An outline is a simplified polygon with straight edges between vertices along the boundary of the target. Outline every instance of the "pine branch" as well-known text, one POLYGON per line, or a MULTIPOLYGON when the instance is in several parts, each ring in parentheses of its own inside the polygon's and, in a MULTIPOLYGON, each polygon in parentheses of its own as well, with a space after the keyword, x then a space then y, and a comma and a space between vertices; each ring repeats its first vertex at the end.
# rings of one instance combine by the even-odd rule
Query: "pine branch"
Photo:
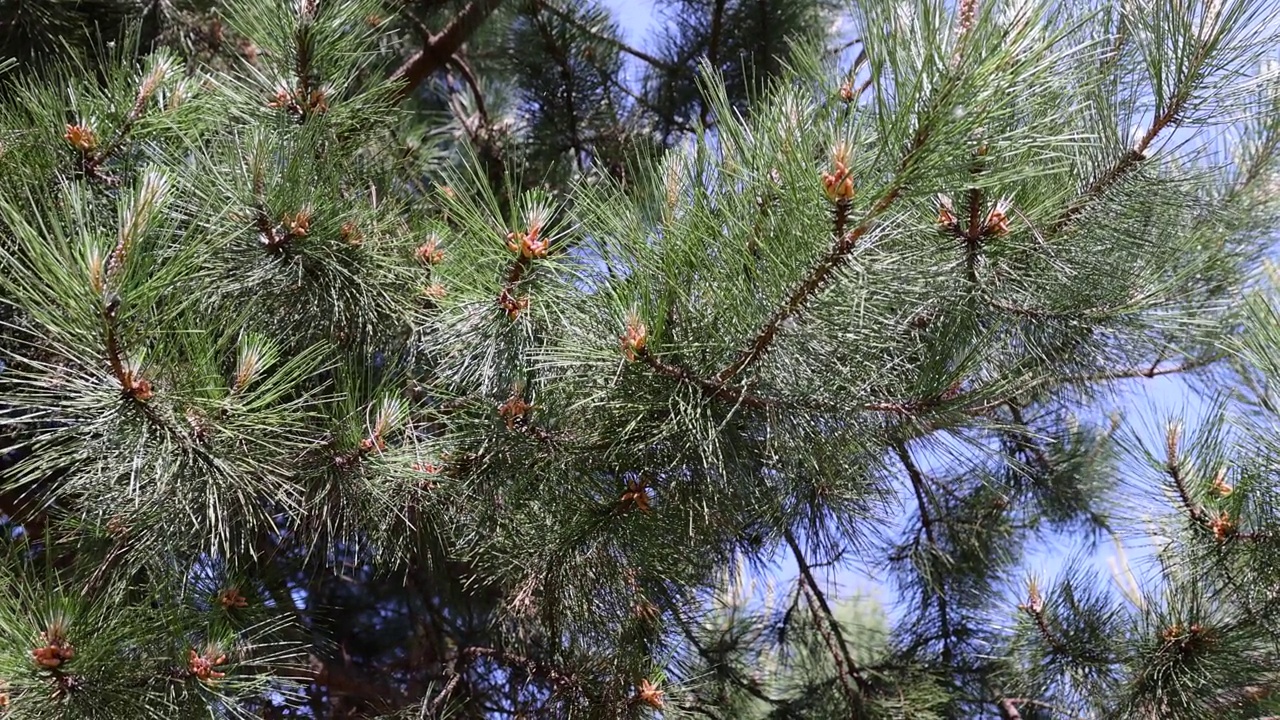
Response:
MULTIPOLYGON (((926 497, 927 491, 925 478, 910 456, 905 446, 900 442, 894 444, 895 452, 906 470, 910 479, 920 515, 922 528, 931 550, 936 552, 940 547, 935 534, 934 521, 931 515, 926 497)), ((948 603, 945 594, 939 590, 934 590, 933 594, 937 604, 943 643, 942 659, 944 663, 950 665, 953 657, 952 645, 953 631, 950 621, 948 603)))
POLYGON ((636 356, 657 373, 698 387, 709 397, 755 409, 763 410, 769 408, 770 402, 747 393, 743 389, 712 379, 701 378, 686 368, 662 361, 646 349, 636 352, 636 356))
POLYGON ((1037 628, 1038 632, 1051 649, 1063 655, 1069 655, 1067 646, 1050 627, 1047 619, 1043 612, 1043 600, 1034 581, 1030 585, 1028 601, 1018 607, 1031 617, 1037 628))
POLYGON ((743 675, 734 667, 717 658, 699 642, 693 630, 679 613, 675 613, 676 622, 680 625, 683 634, 698 654, 705 661, 717 671, 725 671, 728 676, 729 681, 752 696, 768 704, 775 706, 785 705, 785 701, 773 698, 769 696, 761 690, 758 683, 743 675))
POLYGON ((583 159, 585 151, 578 127, 578 122, 574 91, 574 71, 564 48, 558 43, 545 22, 540 17, 534 19, 537 29, 552 59, 560 71, 564 92, 563 102, 567 110, 568 134, 571 148, 574 155, 574 165, 579 171, 583 171, 583 159))
POLYGON ((1166 435, 1166 472, 1172 480, 1180 501, 1189 518, 1198 525, 1205 525, 1208 521, 1207 513, 1194 500, 1186 481, 1179 458, 1178 448, 1180 429, 1176 424, 1171 424, 1168 429, 1166 435))
POLYGON ((426 716, 434 718, 439 716, 440 711, 444 704, 454 691, 461 680, 462 674, 455 668, 450 671, 449 678, 441 690, 433 699, 426 709, 426 716))
POLYGON ((459 652, 459 656, 468 658, 485 657, 501 664, 520 669, 532 677, 541 677, 552 683, 558 690, 575 689, 581 690, 581 683, 570 674, 551 666, 531 659, 525 656, 489 647, 473 647, 465 648, 459 652))
POLYGON ((927 126, 922 123, 916 132, 910 146, 900 163, 898 174, 891 185, 876 201, 859 224, 847 233, 843 233, 843 226, 837 221, 835 229, 837 234, 829 251, 809 272, 806 277, 764 324, 749 347, 715 377, 716 382, 725 383, 747 368, 764 354, 772 344, 783 324, 801 310, 808 300, 824 286, 829 278, 844 262, 862 237, 870 231, 878 217, 890 208, 901 194, 904 187, 904 174, 913 164, 916 156, 923 148, 930 135, 927 126))
POLYGON ((450 62, 459 72, 470 91, 478 114, 483 124, 487 127, 491 124, 484 97, 475 73, 459 51, 451 57, 450 62))
POLYGON ((836 665, 837 673, 854 718, 865 716, 863 697, 871 691, 872 687, 852 657, 840 625, 813 574, 811 568, 792 531, 788 528, 784 532, 784 538, 796 561, 820 630, 836 665))
POLYGON ((971 176, 975 183, 968 191, 968 208, 969 216, 964 238, 965 244, 965 263, 967 279, 974 285, 978 285, 977 266, 981 251, 984 232, 984 225, 982 211, 984 196, 982 189, 976 185, 977 178, 981 171, 980 156, 976 156, 971 171, 971 176))
MULTIPOLYGON (((1098 176, 1062 213, 1050 228, 1050 234, 1056 234, 1064 230, 1084 211, 1086 207, 1125 177, 1141 163, 1147 159, 1147 152, 1152 144, 1165 129, 1176 122, 1180 114, 1191 98, 1190 88, 1185 84, 1177 90, 1168 106, 1155 118, 1135 146, 1118 158, 1114 164, 1098 176)), ((1203 42, 1189 64, 1188 75, 1198 71, 1207 58, 1206 54, 1207 46, 1203 42)))
POLYGON ((441 32, 425 39, 424 47, 408 59, 392 73, 391 80, 403 83, 394 98, 398 101, 404 99, 428 77, 445 66, 449 60, 501 4, 503 0, 472 0, 441 32))

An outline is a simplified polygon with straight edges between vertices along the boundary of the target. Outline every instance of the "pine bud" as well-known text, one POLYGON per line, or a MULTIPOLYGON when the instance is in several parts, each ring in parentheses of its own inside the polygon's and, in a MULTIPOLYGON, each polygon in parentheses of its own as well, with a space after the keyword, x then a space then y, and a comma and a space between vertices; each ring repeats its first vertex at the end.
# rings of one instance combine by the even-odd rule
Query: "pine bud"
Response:
POLYGON ((418 247, 415 251, 415 256, 419 262, 428 265, 436 265, 442 262, 444 258, 444 253, 440 246, 439 239, 433 236, 428 238, 424 244, 418 247))
POLYGON ((189 650, 188 668, 191 674, 203 682, 224 678, 226 674, 215 669, 226 661, 226 655, 210 647, 205 650, 204 654, 199 654, 193 649, 189 650))
POLYGON ((1235 534, 1236 530, 1235 524, 1226 512, 1213 514, 1209 519, 1207 524, 1213 535, 1215 540, 1219 542, 1223 542, 1229 539, 1235 534))
POLYGON ((40 645, 32 651, 33 658, 37 665, 44 669, 57 669, 74 658, 76 653, 75 648, 65 637, 65 629, 59 622, 50 625, 46 631, 40 633, 40 645))
POLYGON ((977 5, 977 0, 961 0, 958 10, 958 22, 961 35, 967 34, 973 28, 975 20, 977 5))
POLYGON ((288 235, 294 238, 300 238, 304 237, 308 234, 312 220, 312 214, 310 208, 304 208, 293 214, 285 214, 282 219, 282 223, 288 235))
POLYGON ((516 422, 524 420, 533 408, 533 406, 527 403, 518 393, 514 393, 511 397, 498 406, 498 414, 505 422, 507 429, 514 429, 516 422))
POLYGON ((509 319, 514 320, 525 310, 529 307, 529 300, 528 296, 514 297, 508 290, 503 289, 499 295, 497 303, 506 312, 509 319))
POLYGON ((340 237, 342 241, 354 247, 360 247, 363 243, 363 235, 358 226, 352 221, 347 221, 341 226, 340 233, 340 237))
POLYGON ((275 95, 267 102, 267 106, 276 109, 286 109, 296 107, 292 94, 288 88, 277 88, 275 95))
POLYGON ((644 351, 647 343, 647 328, 640 320, 636 314, 632 313, 628 317, 626 329, 621 337, 622 352, 628 361, 634 362, 639 354, 644 351))
POLYGON ((527 232, 509 232, 506 237, 506 244, 509 250, 513 253, 527 259, 542 258, 548 253, 548 241, 540 236, 542 227, 536 223, 531 225, 527 232))
POLYGON ((1036 581, 1033 579, 1029 581, 1027 601, 1019 607, 1025 611, 1035 614, 1039 614, 1043 609, 1043 599, 1039 591, 1036 581))
POLYGON ((842 143, 833 151, 832 162, 832 172, 822 172, 822 181, 825 194, 830 202, 834 203, 847 202, 854 197, 855 189, 850 170, 847 165, 848 159, 848 147, 842 143))
POLYGON ((651 708, 661 710, 664 706, 663 700, 664 692, 661 690, 649 680, 646 678, 640 681, 634 700, 637 703, 641 703, 647 705, 651 708))
POLYGON ((96 138, 94 133, 88 126, 80 124, 68 124, 63 138, 74 147, 85 153, 93 151, 96 146, 96 138))
POLYGON ((987 234, 1003 236, 1008 234, 1010 230, 1009 223, 1006 213, 1010 206, 1010 201, 1001 199, 989 212, 983 224, 983 232, 987 234))
POLYGON ((247 601, 240 593, 238 587, 232 586, 220 592, 218 596, 218 601, 224 610, 239 609, 245 608, 249 605, 247 601))
POLYGON ((438 300, 446 296, 446 291, 443 285, 437 282, 426 287, 420 292, 424 297, 433 300, 438 300))
POLYGON ((958 218, 955 213, 953 201, 947 194, 937 194, 938 208, 938 217, 937 221, 940 227, 945 230, 955 230, 958 225, 958 218))
POLYGON ((847 104, 854 100, 854 90, 852 82, 852 79, 846 79, 841 85, 839 89, 839 95, 842 101, 847 104))
POLYGON ((139 371, 132 369, 126 369, 122 381, 124 395, 144 404, 154 396, 154 389, 151 382, 142 376, 139 371))
POLYGON ((1212 489, 1221 497, 1226 497, 1232 494, 1233 490, 1233 486, 1226 482, 1226 469, 1224 468, 1219 470, 1212 482, 1212 489))
POLYGON ((643 479, 628 479, 626 483, 626 488, 619 501, 617 509, 621 512, 626 512, 633 509, 646 513, 651 511, 651 503, 646 484, 643 479))

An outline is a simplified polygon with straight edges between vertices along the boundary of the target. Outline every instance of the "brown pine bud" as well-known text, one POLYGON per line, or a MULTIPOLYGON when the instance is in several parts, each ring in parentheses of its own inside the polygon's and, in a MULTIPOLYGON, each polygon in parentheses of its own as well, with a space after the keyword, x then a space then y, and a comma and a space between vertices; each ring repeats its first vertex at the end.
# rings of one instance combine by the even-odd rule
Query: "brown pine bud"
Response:
POLYGON ((1029 582, 1027 602, 1019 606, 1023 610, 1033 614, 1039 614, 1043 609, 1043 599, 1039 591, 1037 584, 1034 579, 1029 582))
POLYGON ((341 226, 340 233, 340 237, 342 241, 354 247, 358 247, 362 245, 363 241, 363 235, 358 226, 352 221, 347 221, 341 226))
POLYGON ((1213 534, 1215 540, 1219 542, 1224 542, 1234 536, 1236 529, 1235 525, 1229 515, 1224 512, 1212 515, 1209 519, 1207 525, 1213 534))
POLYGON ((436 265, 441 263, 444 258, 444 253, 440 246, 439 239, 433 236, 427 239, 425 243, 418 247, 415 251, 415 256, 418 261, 426 265, 436 265))
POLYGON ((323 89, 317 89, 312 91, 307 99, 309 110, 315 113, 323 113, 328 111, 329 107, 327 96, 323 89))
POLYGON ((514 429, 515 425, 518 420, 524 420, 533 408, 533 406, 529 404, 517 393, 499 405, 498 410, 499 415, 505 422, 507 429, 514 429))
POLYGON ((1226 482, 1226 469, 1224 468, 1218 471, 1212 482, 1212 488, 1218 496, 1224 498, 1232 494, 1233 490, 1233 486, 1226 482))
POLYGON ((427 298, 434 300, 442 299, 446 295, 446 291, 443 285, 437 282, 438 283, 433 283, 422 290, 422 295, 427 298))
POLYGON ((88 126, 80 124, 67 124, 64 139, 74 147, 85 153, 93 151, 96 146, 96 138, 94 132, 88 126))
POLYGON ((654 709, 662 709, 664 706, 663 696, 664 692, 646 678, 641 680, 634 698, 635 702, 644 704, 654 709))
POLYGON ((511 252, 526 259, 544 258, 548 250, 548 241, 541 237, 541 225, 534 223, 527 232, 509 232, 506 237, 506 245, 511 252))
POLYGON ((832 155, 832 172, 822 172, 822 180, 824 191, 829 201, 833 203, 846 202, 852 199, 855 193, 855 188, 848 164, 848 147, 842 143, 836 147, 832 155))
POLYGON ((1000 200, 989 212, 983 224, 983 232, 992 235, 1007 235, 1010 231, 1008 218, 1006 214, 1010 206, 1009 200, 1000 200))
POLYGON ((267 106, 276 109, 286 109, 295 106, 292 94, 288 89, 282 88, 278 88, 275 94, 271 99, 267 101, 267 106))
POLYGON ((218 652, 211 648, 207 648, 204 654, 199 654, 193 649, 189 650, 188 668, 191 674, 203 682, 208 682, 225 677, 225 672, 216 671, 216 667, 226 662, 226 655, 218 652))
POLYGON ((55 623, 50 625, 46 631, 40 633, 39 639, 40 645, 32 650, 32 656, 37 665, 44 669, 57 669, 74 658, 76 653, 75 648, 67 639, 65 635, 65 629, 61 624, 55 623))
POLYGON ((232 586, 220 592, 218 596, 218 601, 224 610, 239 609, 246 608, 248 604, 247 600, 243 597, 237 587, 232 586))
POLYGON ((647 342, 647 328, 641 320, 633 313, 628 317, 626 329, 621 337, 622 352, 628 361, 634 362, 639 354, 644 352, 647 342))
POLYGON ((282 219, 282 223, 288 235, 294 238, 301 238, 306 236, 309 232, 310 226, 312 222, 312 214, 310 208, 304 208, 293 214, 285 214, 282 219))
POLYGON ((949 196, 944 194, 938 194, 937 199, 939 208, 937 221, 939 226, 945 230, 954 230, 958 224, 958 219, 955 212, 953 202, 949 196))
POLYGON ((845 103, 851 103, 854 99, 854 90, 852 82, 852 79, 846 79, 839 88, 839 93, 841 100, 845 103))
POLYGON ((646 513, 651 512, 651 503, 646 483, 643 479, 631 479, 626 481, 626 488, 618 503, 618 510, 623 513, 634 509, 646 513))
POLYGON ((498 297, 497 304, 506 312, 509 319, 514 320, 525 310, 529 307, 529 300, 528 296, 514 297, 508 290, 503 289, 498 297))

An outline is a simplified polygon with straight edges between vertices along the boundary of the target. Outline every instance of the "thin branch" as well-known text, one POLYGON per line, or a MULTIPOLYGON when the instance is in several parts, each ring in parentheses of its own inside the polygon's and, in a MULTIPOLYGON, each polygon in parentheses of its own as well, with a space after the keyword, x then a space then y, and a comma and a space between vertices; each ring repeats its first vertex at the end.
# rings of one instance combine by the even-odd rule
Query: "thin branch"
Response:
POLYGON ((579 683, 570 675, 548 665, 536 661, 522 655, 487 647, 468 647, 459 652, 459 657, 486 657, 505 665, 519 668, 531 676, 541 677, 549 681, 559 690, 574 688, 579 688, 579 683))
POLYGON ((857 665, 852 656, 840 625, 813 574, 810 566, 792 531, 788 528, 784 532, 784 538, 796 561, 804 584, 812 602, 811 606, 817 616, 820 610, 819 627, 826 626, 831 638, 824 632, 824 639, 836 665, 837 672, 854 717, 863 717, 863 696, 870 692, 871 685, 857 665))
POLYGON ((730 681, 754 697, 771 705, 784 705, 785 701, 770 697, 760 689, 759 684, 744 676, 734 667, 717 658, 698 641, 692 629, 680 614, 676 613, 675 618, 683 633, 700 657, 717 669, 725 671, 730 681))
MULTIPOLYGON (((826 51, 828 55, 836 56, 841 54, 846 50, 862 42, 862 37, 856 37, 826 51)), ((865 49, 861 52, 865 53, 865 49)), ((855 61, 855 68, 857 64, 855 61)))
POLYGON ((615 37, 602 32, 582 22, 578 17, 547 0, 535 0, 538 6, 586 33, 596 38, 612 45, 622 52, 638 59, 658 69, 668 71, 674 71, 676 67, 663 60, 629 45, 615 37))
POLYGON ((503 0, 473 0, 456 15, 443 31, 428 38, 423 48, 406 60, 392 75, 391 79, 403 83, 397 93, 396 100, 403 100, 428 77, 445 66, 451 58, 501 4, 503 0))
MULTIPOLYGON (((719 50, 721 37, 723 30, 723 22, 726 0, 715 0, 711 22, 707 59, 710 65, 718 70, 719 66, 719 50)), ((702 97, 700 119, 703 127, 709 127, 710 115, 710 108, 706 97, 702 97)))
POLYGON ((662 375, 699 387, 707 396, 754 409, 768 409, 770 401, 747 394, 745 390, 713 379, 701 378, 686 368, 662 361, 645 349, 637 352, 637 357, 642 360, 652 369, 662 375))
POLYGON ((568 133, 570 145, 573 151, 575 167, 581 172, 583 168, 583 157, 586 152, 583 146, 578 127, 577 110, 575 106, 575 77, 572 66, 564 49, 558 42, 542 19, 538 17, 535 21, 539 33, 545 44, 552 59, 559 68, 563 85, 564 103, 567 109, 568 133))
POLYGON ((455 53, 450 60, 451 64, 456 67, 470 90, 479 116, 482 122, 486 127, 490 125, 490 120, 483 94, 473 70, 460 53, 455 53))
POLYGON ((450 674, 449 679, 441 690, 432 701, 428 707, 426 713, 427 717, 437 717, 444 703, 451 695, 462 678, 462 674, 455 671, 450 674))
POLYGON ((1066 382, 1077 383, 1104 382, 1125 379, 1145 378, 1149 379, 1161 376, 1186 372, 1211 365, 1223 359, 1221 355, 1211 354, 1203 357, 1189 359, 1178 365, 1159 367, 1155 365, 1143 367, 1108 370, 1092 374, 1068 378, 1066 382))
MULTIPOLYGON (((936 551, 940 547, 935 534, 934 522, 928 508, 926 481, 921 471, 911 458, 905 446, 901 443, 895 443, 894 448, 899 459, 908 473, 917 502, 923 530, 932 551, 936 551)), ((944 593, 935 590, 933 594, 938 607, 940 628, 943 636, 943 649, 942 658, 944 663, 950 664, 953 656, 951 645, 953 633, 950 621, 947 600, 944 593)))
POLYGON ((1002 698, 997 704, 1000 710, 1003 720, 1023 720, 1019 711, 1015 700, 1007 698, 1002 698))
POLYGON ((1203 525, 1208 522, 1208 516, 1204 509, 1194 500, 1187 484, 1178 455, 1179 427, 1175 424, 1168 427, 1166 442, 1166 472, 1172 480, 1180 501, 1187 513, 1189 518, 1195 523, 1203 525))

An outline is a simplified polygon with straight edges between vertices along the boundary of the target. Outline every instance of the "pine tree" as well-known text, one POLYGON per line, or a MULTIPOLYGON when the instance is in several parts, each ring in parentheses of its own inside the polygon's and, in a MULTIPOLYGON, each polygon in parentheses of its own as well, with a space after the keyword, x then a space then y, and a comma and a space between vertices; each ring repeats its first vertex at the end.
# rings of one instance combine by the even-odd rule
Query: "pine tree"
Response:
POLYGON ((371 0, 230 1, 213 4, 111 4, 116 42, 95 46, 83 8, 53 4, 5 37, 4 51, 24 61, 0 78, 0 245, 4 554, 0 561, 0 717, 525 718, 1261 718, 1279 714, 1273 467, 1280 280, 1262 270, 1279 217, 1280 95, 1275 17, 1265 0, 858 2, 681 0, 656 50, 628 46, 601 6, 547 0, 434 2, 384 8, 371 0), (1150 535, 1157 572, 1114 589, 1079 562, 1053 578, 1037 570, 1037 550, 1137 531, 1150 535), (1154 447, 1134 419, 1108 416, 1118 383, 1187 374, 1212 405, 1206 418, 1173 418, 1154 447), (830 567, 890 579, 897 601, 891 608, 830 590, 830 567), (796 569, 794 582, 751 585, 778 562, 796 569))

